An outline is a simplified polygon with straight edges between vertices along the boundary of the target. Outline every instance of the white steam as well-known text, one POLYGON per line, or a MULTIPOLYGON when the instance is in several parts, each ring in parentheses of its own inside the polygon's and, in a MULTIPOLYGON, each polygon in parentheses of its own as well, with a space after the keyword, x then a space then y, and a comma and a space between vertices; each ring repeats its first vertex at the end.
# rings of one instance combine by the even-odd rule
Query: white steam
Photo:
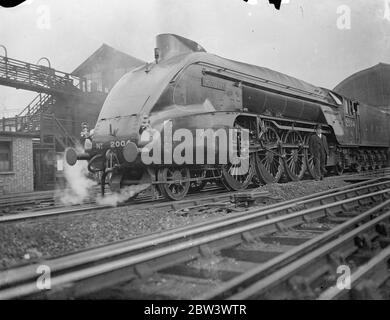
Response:
POLYGON ((96 194, 96 186, 98 185, 97 181, 93 180, 90 175, 88 169, 88 161, 77 161, 74 166, 69 166, 63 158, 63 169, 64 177, 66 181, 66 185, 65 189, 57 190, 57 196, 64 205, 73 205, 82 204, 89 200, 95 200, 98 205, 116 206, 120 203, 125 201, 148 188, 151 184, 142 179, 138 185, 133 185, 122 188, 119 193, 106 194, 103 198, 98 191, 96 194))
POLYGON ((64 176, 66 180, 67 184, 67 188, 61 191, 60 199, 63 204, 68 205, 72 205, 81 204, 87 200, 90 199, 93 194, 93 189, 98 183, 88 177, 87 161, 79 161, 73 166, 69 166, 64 160, 64 176))
POLYGON ((122 188, 119 193, 114 193, 103 197, 99 195, 96 199, 97 205, 117 206, 118 204, 127 200, 148 188, 150 185, 150 183, 148 183, 146 184, 133 185, 122 188))

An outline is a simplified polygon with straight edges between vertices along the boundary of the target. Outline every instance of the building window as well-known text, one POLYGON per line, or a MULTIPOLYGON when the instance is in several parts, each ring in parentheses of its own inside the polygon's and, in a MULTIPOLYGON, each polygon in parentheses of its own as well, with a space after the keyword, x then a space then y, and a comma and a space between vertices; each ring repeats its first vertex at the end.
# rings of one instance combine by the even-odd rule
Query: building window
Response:
POLYGON ((12 147, 11 142, 7 141, 0 141, 0 172, 8 172, 12 171, 12 147))
POLYGON ((345 100, 345 105, 344 103, 345 109, 345 114, 350 116, 354 116, 357 110, 357 108, 355 108, 353 103, 351 101, 347 100, 345 100))
POLYGON ((87 80, 87 91, 92 92, 97 92, 95 91, 101 92, 103 91, 102 76, 100 72, 96 72, 98 73, 92 73, 85 76, 85 77, 87 80))

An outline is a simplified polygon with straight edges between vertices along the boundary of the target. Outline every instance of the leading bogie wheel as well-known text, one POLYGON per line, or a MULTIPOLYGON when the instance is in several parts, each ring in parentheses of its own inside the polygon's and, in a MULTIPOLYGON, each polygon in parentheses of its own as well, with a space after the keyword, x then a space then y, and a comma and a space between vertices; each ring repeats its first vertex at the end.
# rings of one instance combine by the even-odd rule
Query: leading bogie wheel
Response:
POLYGON ((190 186, 190 172, 188 168, 182 168, 166 167, 158 170, 158 181, 163 183, 159 183, 159 189, 162 195, 168 199, 176 201, 181 200, 186 196, 189 190, 190 186))

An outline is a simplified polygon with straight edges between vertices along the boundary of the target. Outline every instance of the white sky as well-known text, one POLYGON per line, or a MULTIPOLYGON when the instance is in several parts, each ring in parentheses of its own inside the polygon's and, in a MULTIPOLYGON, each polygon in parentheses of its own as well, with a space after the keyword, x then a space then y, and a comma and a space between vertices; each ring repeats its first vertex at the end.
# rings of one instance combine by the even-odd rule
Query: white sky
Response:
MULTIPOLYGON (((141 59, 149 61, 153 60, 153 50, 155 46, 155 36, 160 33, 175 33, 198 42, 209 52, 228 58, 274 69, 320 86, 332 88, 345 78, 355 72, 381 62, 390 63, 390 12, 385 8, 390 5, 390 0, 291 0, 278 11, 265 0, 249 0, 252 5, 241 0, 109 0, 110 7, 106 1, 96 0, 29 0, 30 4, 10 9, 0 8, 0 44, 7 46, 9 57, 35 63, 43 56, 49 57, 53 67, 62 71, 71 72, 104 42, 115 48, 141 59), (346 4, 351 10, 351 29, 339 29, 336 22, 345 11, 337 13, 338 8, 346 4), (45 24, 45 17, 49 17, 49 24, 45 24)), ((21 110, 36 94, 8 88, 0 87, 0 117, 21 110)))

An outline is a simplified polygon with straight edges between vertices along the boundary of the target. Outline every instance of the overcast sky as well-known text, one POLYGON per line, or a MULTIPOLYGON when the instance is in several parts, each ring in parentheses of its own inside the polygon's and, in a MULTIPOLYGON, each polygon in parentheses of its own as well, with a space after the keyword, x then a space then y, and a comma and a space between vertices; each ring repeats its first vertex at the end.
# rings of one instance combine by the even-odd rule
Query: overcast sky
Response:
MULTIPOLYGON (((390 0, 291 0, 278 11, 265 0, 250 0, 248 4, 241 0, 112 0, 108 1, 94 0, 34 0, 23 6, 10 9, 0 8, 0 44, 7 46, 9 57, 35 63, 43 56, 49 57, 53 68, 70 73, 103 43, 141 59, 149 61, 153 60, 153 50, 155 46, 155 36, 160 33, 175 33, 198 42, 209 52, 228 58, 267 67, 296 77, 322 87, 333 88, 342 80, 353 73, 381 62, 390 63, 390 10, 386 9, 390 0), (350 26, 348 19, 349 8, 351 13, 350 26)), ((36 94, 8 88, 0 87, 0 116, 21 110, 36 94)))

